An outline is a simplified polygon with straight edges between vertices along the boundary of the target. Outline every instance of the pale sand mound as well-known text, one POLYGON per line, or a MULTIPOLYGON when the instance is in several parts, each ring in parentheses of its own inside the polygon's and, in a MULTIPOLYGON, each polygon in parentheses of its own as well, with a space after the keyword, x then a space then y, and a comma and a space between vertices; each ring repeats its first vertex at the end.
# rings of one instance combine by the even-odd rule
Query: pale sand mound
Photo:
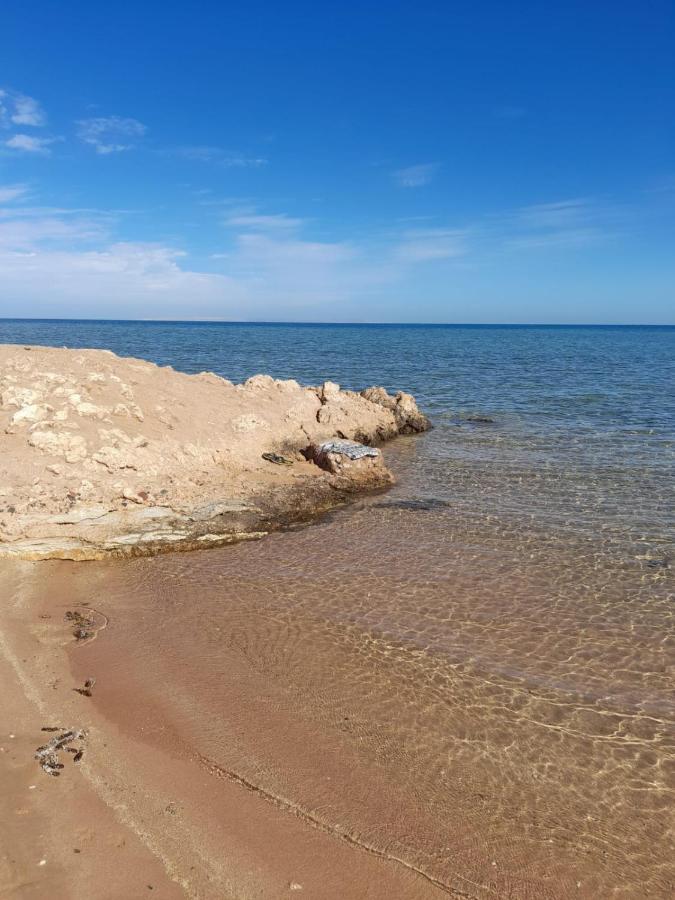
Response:
POLYGON ((279 524, 340 503, 348 492, 382 486, 392 479, 379 457, 366 457, 321 469, 308 459, 324 460, 316 446, 332 438, 372 443, 430 427, 409 394, 389 395, 380 387, 357 394, 329 382, 316 389, 258 374, 238 386, 212 373, 188 375, 141 360, 119 357, 108 351, 0 345, 0 556, 94 558, 110 553, 153 552, 170 546, 187 547, 257 535, 279 524), (280 466, 262 458, 264 452, 278 452, 294 464, 280 466))

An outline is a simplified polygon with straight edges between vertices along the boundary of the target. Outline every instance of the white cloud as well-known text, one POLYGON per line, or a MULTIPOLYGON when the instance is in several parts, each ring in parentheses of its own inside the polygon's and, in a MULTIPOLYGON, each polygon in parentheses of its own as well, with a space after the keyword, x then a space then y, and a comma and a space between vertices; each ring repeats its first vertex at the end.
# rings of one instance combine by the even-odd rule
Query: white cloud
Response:
POLYGON ((98 117, 81 120, 76 123, 78 127, 77 136, 85 143, 94 147, 97 153, 104 155, 131 150, 135 145, 136 139, 142 138, 147 131, 147 127, 135 119, 115 116, 98 117))
POLYGON ((268 230, 249 229, 244 221, 222 253, 212 254, 211 261, 220 271, 196 271, 180 250, 156 244, 115 241, 110 234, 113 223, 105 214, 39 215, 40 207, 20 209, 5 206, 0 213, 0 315, 17 315, 29 309, 32 315, 67 314, 165 318, 190 316, 212 318, 275 317, 276 311, 325 307, 328 318, 349 316, 344 307, 397 278, 401 265, 385 250, 386 260, 380 252, 341 241, 313 241, 297 239, 293 229, 278 224, 290 217, 261 217, 268 230))
POLYGON ((248 157, 242 154, 230 152, 216 146, 202 145, 185 145, 161 152, 194 161, 215 163, 226 168, 258 168, 268 164, 268 160, 261 157, 248 157))
POLYGON ((467 253, 467 231, 435 228, 433 229, 418 229, 405 232, 397 250, 398 257, 403 261, 416 263, 460 257, 467 253))
POLYGON ((94 242, 109 241, 114 218, 110 212, 81 209, 62 209, 51 207, 6 205, 26 193, 26 185, 14 185, 0 189, 0 248, 9 251, 39 253, 57 247, 65 249, 80 248, 94 242))
POLYGON ((106 236, 107 230, 104 224, 95 220, 80 217, 66 218, 55 216, 44 216, 32 218, 0 218, 0 247, 20 251, 38 251, 55 244, 71 247, 75 244, 102 239, 106 236))
POLYGON ((16 95, 14 99, 14 112, 10 117, 13 124, 38 127, 46 124, 46 116, 39 103, 34 98, 24 95, 16 95))
POLYGON ((568 200, 533 205, 520 208, 516 213, 516 218, 525 226, 540 229, 553 229, 574 226, 586 221, 592 213, 591 202, 585 198, 576 198, 568 200))
POLYGON ((0 195, 0 219, 36 218, 53 217, 66 217, 66 218, 91 214, 96 217, 102 219, 104 218, 104 214, 98 211, 89 209, 50 207, 48 206, 14 206, 2 205, 2 200, 0 195))
POLYGON ((547 232, 527 234, 510 238, 505 241, 505 246, 510 249, 520 250, 542 248, 578 247, 587 246, 607 238, 607 234, 599 229, 590 227, 588 228, 568 228, 547 232))
POLYGON ((242 213, 229 216, 224 223, 232 228, 240 228, 261 231, 284 231, 297 229, 305 223, 304 219, 291 217, 284 214, 265 215, 259 214, 246 214, 242 213))
POLYGON ((322 310, 320 318, 342 320, 350 304, 358 304, 387 285, 397 281, 401 274, 401 266, 387 250, 341 241, 317 241, 303 240, 284 234, 243 233, 237 236, 233 250, 223 262, 223 269, 244 289, 251 304, 270 314, 278 310, 283 316, 283 310, 306 309, 322 310))
POLYGON ((178 265, 179 254, 167 248, 150 244, 116 243, 101 249, 88 251, 46 250, 31 252, 0 251, 0 274, 3 286, 0 314, 8 315, 25 313, 27 302, 33 314, 58 315, 68 311, 70 315, 165 318, 184 317, 187 302, 194 316, 225 316, 237 314, 238 306, 244 299, 240 287, 225 276, 186 271, 178 265))
POLYGON ((191 261, 181 250, 160 244, 119 241, 117 212, 7 205, 21 195, 24 185, 7 185, 0 194, 0 285, 0 315, 66 315, 165 318, 313 318, 340 321, 390 315, 392 297, 413 296, 429 272, 429 284, 451 292, 457 273, 469 263, 475 267, 488 260, 490 267, 507 253, 540 253, 543 246, 567 252, 606 235, 607 211, 590 200, 566 200, 513 209, 457 227, 400 223, 390 231, 371 233, 366 240, 305 239, 299 229, 308 222, 283 213, 263 214, 240 198, 217 216, 222 244, 214 247, 207 261, 191 261), (218 221, 224 214, 227 231, 218 221), (439 282, 437 268, 443 267, 439 282))
POLYGON ((393 174, 394 179, 400 187, 409 188, 425 186, 431 182, 440 167, 438 163, 428 163, 426 164, 419 164, 396 170, 393 174))
POLYGON ((43 155, 47 156, 51 154, 51 145, 59 139, 55 138, 42 138, 24 134, 16 134, 4 142, 5 146, 16 151, 39 155, 43 155))
POLYGON ((28 191, 27 185, 21 184, 10 185, 0 186, 0 204, 11 202, 20 197, 23 197, 28 191))
POLYGON ((565 200, 532 205, 519 208, 494 219, 497 232, 501 234, 503 245, 506 249, 522 250, 544 248, 583 247, 611 237, 615 234, 621 215, 618 210, 599 205, 590 198, 574 198, 565 200))
POLYGON ((0 126, 9 127, 13 124, 35 127, 46 125, 46 116, 38 101, 31 97, 14 91, 0 89, 0 126))

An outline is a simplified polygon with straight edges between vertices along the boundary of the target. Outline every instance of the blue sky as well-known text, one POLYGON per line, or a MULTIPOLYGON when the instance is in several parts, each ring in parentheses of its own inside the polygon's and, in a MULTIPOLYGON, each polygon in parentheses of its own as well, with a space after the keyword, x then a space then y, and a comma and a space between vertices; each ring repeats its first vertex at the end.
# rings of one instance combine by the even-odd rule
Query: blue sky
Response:
POLYGON ((0 31, 0 315, 313 321, 534 322, 675 322, 675 7, 668 2, 423 2, 358 3, 274 2, 45 2, 6 5, 0 31))

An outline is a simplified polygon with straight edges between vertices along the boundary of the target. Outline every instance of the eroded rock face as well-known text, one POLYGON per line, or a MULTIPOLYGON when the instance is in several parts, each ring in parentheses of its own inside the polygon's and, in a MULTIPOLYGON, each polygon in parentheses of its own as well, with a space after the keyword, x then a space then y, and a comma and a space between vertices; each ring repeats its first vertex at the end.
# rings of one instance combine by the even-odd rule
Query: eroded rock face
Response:
POLYGON ((367 455, 365 464, 343 455, 322 468, 302 452, 331 440, 377 443, 403 432, 422 430, 429 424, 408 394, 389 395, 379 387, 357 394, 329 381, 316 389, 258 374, 238 386, 212 373, 188 375, 136 359, 123 359, 105 351, 0 345, 0 555, 88 557, 176 546, 203 545, 270 529, 281 512, 292 514, 292 505, 325 508, 340 492, 380 485, 390 477, 380 457, 367 455), (268 460, 281 453, 293 465, 276 467, 268 460))
POLYGON ((374 386, 361 391, 361 396, 369 402, 379 405, 388 410, 393 414, 398 434, 420 433, 428 430, 431 426, 430 420, 418 409, 416 401, 410 394, 399 392, 395 396, 389 395, 384 388, 374 386))

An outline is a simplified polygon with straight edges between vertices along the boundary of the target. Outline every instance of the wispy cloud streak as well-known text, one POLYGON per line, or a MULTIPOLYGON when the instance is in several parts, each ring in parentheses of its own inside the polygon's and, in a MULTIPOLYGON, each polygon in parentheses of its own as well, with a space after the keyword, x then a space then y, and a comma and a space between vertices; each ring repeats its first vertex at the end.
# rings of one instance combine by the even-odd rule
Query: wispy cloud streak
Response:
POLYGON ((98 154, 105 155, 132 150, 136 145, 137 141, 147 133, 147 126, 135 119, 116 116, 86 118, 77 122, 77 133, 80 140, 86 144, 93 147, 98 154))
POLYGON ((429 184, 433 179, 437 173, 440 167, 438 163, 428 163, 424 164, 419 164, 399 169, 393 172, 393 176, 396 183, 403 188, 412 188, 421 187, 429 184))

